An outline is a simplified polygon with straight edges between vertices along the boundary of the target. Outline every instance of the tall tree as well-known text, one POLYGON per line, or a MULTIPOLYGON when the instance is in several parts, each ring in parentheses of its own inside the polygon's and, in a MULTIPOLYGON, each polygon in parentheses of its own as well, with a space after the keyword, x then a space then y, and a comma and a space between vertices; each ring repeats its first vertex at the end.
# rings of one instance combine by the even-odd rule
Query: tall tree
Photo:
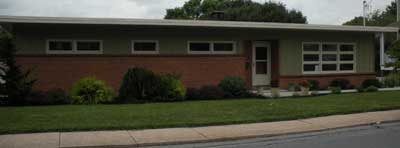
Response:
MULTIPOLYGON (((381 11, 380 10, 376 10, 370 14, 366 16, 366 25, 369 26, 386 26, 396 21, 397 16, 396 15, 397 12, 396 3, 395 1, 392 1, 390 5, 387 6, 385 10, 381 11)), ((363 18, 362 16, 358 16, 349 21, 344 23, 343 25, 359 25, 359 26, 363 25, 363 18)))
POLYGON ((167 9, 167 14, 165 15, 165 19, 186 19, 213 20, 240 21, 267 22, 274 22, 297 23, 307 23, 307 19, 300 11, 294 10, 288 10, 284 4, 270 1, 263 3, 254 2, 250 0, 189 0, 181 7, 171 9, 167 9))
POLYGON ((0 64, 1 62, 0 69, 1 73, 0 75, 0 79, 3 80, 0 84, 0 105, 23 105, 26 103, 26 99, 30 93, 35 80, 30 79, 29 76, 31 71, 29 70, 25 72, 21 70, 20 66, 17 65, 15 57, 16 51, 12 36, 8 33, 4 31, 0 31, 0 64))

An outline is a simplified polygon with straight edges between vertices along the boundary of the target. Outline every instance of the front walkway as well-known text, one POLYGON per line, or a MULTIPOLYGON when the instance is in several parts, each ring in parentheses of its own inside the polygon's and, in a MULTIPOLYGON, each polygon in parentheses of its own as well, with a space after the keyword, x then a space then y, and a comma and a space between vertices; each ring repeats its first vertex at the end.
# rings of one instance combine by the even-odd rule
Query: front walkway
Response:
POLYGON ((257 137, 272 136, 298 133, 319 131, 354 126, 372 124, 378 124, 382 122, 400 121, 400 110, 373 112, 355 114, 330 116, 306 119, 288 121, 261 123, 233 125, 186 128, 151 129, 149 130, 132 130, 110 131, 78 132, 60 132, 48 133, 26 134, 4 135, 0 135, 0 146, 3 148, 45 148, 88 147, 105 147, 109 146, 118 147, 126 147, 152 145, 171 144, 213 141, 257 137))

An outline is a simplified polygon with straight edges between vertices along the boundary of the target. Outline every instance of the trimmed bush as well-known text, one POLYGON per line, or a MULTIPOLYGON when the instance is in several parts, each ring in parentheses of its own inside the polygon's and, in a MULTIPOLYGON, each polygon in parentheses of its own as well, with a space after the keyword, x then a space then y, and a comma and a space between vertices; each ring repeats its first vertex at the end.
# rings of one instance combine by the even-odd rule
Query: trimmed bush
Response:
POLYGON ((363 91, 368 92, 377 92, 378 90, 378 88, 374 86, 370 86, 364 89, 366 90, 363 91))
POLYGON ((184 99, 186 95, 186 89, 180 80, 180 76, 172 74, 163 74, 165 75, 160 75, 156 76, 156 85, 153 86, 156 87, 152 95, 155 99, 156 98, 161 101, 175 101, 184 100, 184 99))
POLYGON ((341 87, 329 87, 329 91, 330 90, 332 94, 341 94, 341 87))
POLYGON ((94 104, 105 103, 109 103, 113 101, 113 92, 112 88, 106 85, 104 81, 98 80, 94 77, 87 77, 81 79, 73 85, 71 92, 72 103, 77 104, 94 104))
POLYGON ((135 102, 139 100, 145 100, 157 96, 157 94, 154 94, 156 87, 153 87, 158 83, 155 81, 158 81, 155 74, 151 71, 143 68, 130 68, 132 69, 128 69, 127 73, 124 75, 119 91, 118 101, 121 102, 126 103, 130 103, 135 102))
POLYGON ((400 86, 400 73, 392 73, 388 75, 384 78, 383 83, 385 87, 395 87, 400 86))
POLYGON ((382 85, 380 81, 376 79, 366 79, 368 80, 364 80, 362 83, 362 87, 365 88, 367 88, 371 86, 373 86, 377 88, 380 88, 382 85))
POLYGON ((332 87, 340 87, 342 89, 349 89, 351 86, 350 81, 346 79, 336 79, 332 80, 329 86, 332 87))
POLYGON ((246 86, 245 82, 242 78, 238 77, 237 77, 230 76, 226 77, 220 82, 218 86, 224 91, 225 95, 225 97, 230 97, 228 98, 234 97, 232 98, 243 97, 245 94, 246 96, 246 86))
POLYGON ((196 88, 187 88, 186 96, 186 100, 202 100, 205 98, 202 98, 200 90, 196 88))
POLYGON ((315 80, 308 80, 308 81, 310 85, 310 90, 313 91, 320 90, 319 81, 315 80))
POLYGON ((35 91, 31 93, 30 97, 27 98, 27 101, 29 105, 56 105, 69 104, 71 103, 71 99, 65 91, 61 89, 51 89, 47 91, 35 91))

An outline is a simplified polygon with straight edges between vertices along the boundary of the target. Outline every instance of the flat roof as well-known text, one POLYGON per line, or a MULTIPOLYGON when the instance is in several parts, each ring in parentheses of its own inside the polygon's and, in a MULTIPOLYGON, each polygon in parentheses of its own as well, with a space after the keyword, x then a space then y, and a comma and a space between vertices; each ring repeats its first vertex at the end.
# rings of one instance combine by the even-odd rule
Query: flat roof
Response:
POLYGON ((188 20, 178 20, 156 19, 138 19, 116 18, 89 18, 67 17, 47 17, 25 16, 8 16, 0 15, 0 23, 19 23, 54 24, 87 24, 110 25, 130 25, 153 26, 176 26, 199 27, 210 27, 233 28, 245 28, 268 29, 275 29, 298 30, 310 30, 333 31, 343 31, 366 32, 398 32, 400 28, 392 27, 375 27, 353 26, 331 25, 302 24, 286 23, 257 22, 228 21, 188 20))

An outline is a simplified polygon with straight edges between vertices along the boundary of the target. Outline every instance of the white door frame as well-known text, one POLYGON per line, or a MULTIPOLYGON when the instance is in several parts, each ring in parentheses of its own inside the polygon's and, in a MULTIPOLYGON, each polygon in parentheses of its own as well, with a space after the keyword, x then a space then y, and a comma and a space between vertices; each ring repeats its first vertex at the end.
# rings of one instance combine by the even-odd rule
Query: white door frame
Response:
POLYGON ((267 86, 271 84, 271 60, 271 46, 269 42, 265 41, 256 41, 252 43, 252 85, 255 86, 267 86), (265 60, 256 60, 256 50, 254 50, 258 47, 267 47, 267 59, 265 60), (256 74, 256 63, 257 61, 262 62, 267 62, 267 74, 256 74))

